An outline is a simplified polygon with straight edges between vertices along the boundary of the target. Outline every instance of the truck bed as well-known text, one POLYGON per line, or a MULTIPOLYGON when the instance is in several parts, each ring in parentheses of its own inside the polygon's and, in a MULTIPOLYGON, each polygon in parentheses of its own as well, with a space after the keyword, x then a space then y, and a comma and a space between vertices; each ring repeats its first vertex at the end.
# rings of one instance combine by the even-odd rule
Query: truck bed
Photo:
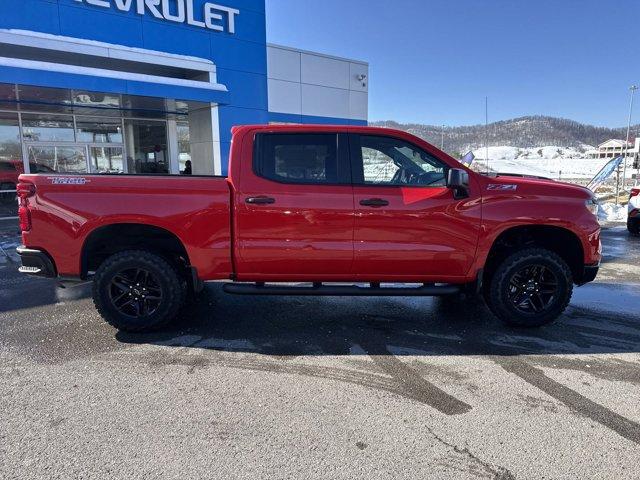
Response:
POLYGON ((227 180, 223 177, 172 176, 41 175, 22 175, 20 180, 32 183, 36 186, 36 196, 30 199, 32 226, 31 231, 23 233, 23 244, 46 251, 54 261, 61 277, 78 277, 81 273, 81 251, 88 234, 105 225, 138 223, 164 229, 176 235, 186 249, 191 265, 197 268, 200 279, 227 279, 232 273, 230 235, 230 190, 227 180))

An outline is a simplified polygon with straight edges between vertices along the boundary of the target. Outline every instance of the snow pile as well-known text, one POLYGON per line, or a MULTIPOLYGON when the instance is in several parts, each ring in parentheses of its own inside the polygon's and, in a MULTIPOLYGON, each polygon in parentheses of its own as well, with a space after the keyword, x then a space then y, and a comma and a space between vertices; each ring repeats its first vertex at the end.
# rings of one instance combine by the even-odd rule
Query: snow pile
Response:
MULTIPOLYGON (((577 148, 552 146, 529 148, 522 148, 506 146, 496 146, 488 148, 489 168, 493 172, 541 176, 553 179, 590 179, 596 175, 608 161, 607 159, 596 159, 588 158, 587 152, 593 148, 588 144, 577 148)), ((476 157, 476 162, 482 167, 486 167, 486 150, 482 148, 473 152, 476 157)))
POLYGON ((612 222, 626 222, 628 214, 627 206, 620 205, 616 205, 613 203, 605 203, 600 205, 598 215, 599 221, 612 222))

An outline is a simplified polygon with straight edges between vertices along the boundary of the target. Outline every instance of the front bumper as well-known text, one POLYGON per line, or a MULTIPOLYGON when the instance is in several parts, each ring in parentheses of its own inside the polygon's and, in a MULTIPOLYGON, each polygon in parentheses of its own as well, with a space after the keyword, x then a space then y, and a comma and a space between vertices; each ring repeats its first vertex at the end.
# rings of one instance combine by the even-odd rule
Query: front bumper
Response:
POLYGON ((599 263, 595 265, 586 265, 584 266, 582 275, 580 279, 577 283, 578 286, 582 286, 586 284, 594 281, 599 271, 600 265, 599 263))
POLYGON ((40 250, 27 248, 29 247, 21 246, 17 248, 17 253, 21 256, 22 265, 19 269, 20 272, 32 275, 50 278, 54 278, 57 277, 57 272, 53 261, 48 254, 40 250))

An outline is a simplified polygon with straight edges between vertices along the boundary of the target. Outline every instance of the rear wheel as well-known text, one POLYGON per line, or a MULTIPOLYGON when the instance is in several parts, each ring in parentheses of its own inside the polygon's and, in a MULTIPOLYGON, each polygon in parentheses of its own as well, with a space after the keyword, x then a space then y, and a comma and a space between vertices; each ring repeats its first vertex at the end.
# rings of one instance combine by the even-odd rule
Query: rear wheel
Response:
POLYGON ((97 310, 108 323, 120 330, 132 332, 142 332, 156 330, 166 325, 176 317, 185 300, 185 283, 172 265, 163 258, 147 251, 131 250, 115 254, 105 260, 96 272, 93 284, 93 299, 97 310))
POLYGON ((629 232, 633 235, 640 235, 640 221, 637 221, 633 222, 630 217, 627 222, 627 228, 629 232))
POLYGON ((494 314, 507 324, 520 327, 538 327, 553 322, 562 314, 569 304, 573 291, 573 278, 570 268, 562 258, 550 251, 538 248, 529 248, 515 253, 504 259, 492 276, 486 296, 487 303, 494 314))

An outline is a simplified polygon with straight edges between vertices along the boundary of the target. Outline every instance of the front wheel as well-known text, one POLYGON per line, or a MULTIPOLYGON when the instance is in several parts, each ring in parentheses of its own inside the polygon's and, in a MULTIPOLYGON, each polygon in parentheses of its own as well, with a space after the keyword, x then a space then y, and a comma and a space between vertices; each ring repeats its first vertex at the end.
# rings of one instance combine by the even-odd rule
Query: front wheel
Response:
POLYGON ((492 276, 486 298, 489 307, 496 316, 509 325, 521 327, 539 327, 555 321, 567 308, 573 292, 573 278, 570 268, 564 260, 553 252, 539 248, 530 248, 519 251, 504 259, 492 276))
POLYGON ((117 329, 130 332, 142 332, 156 330, 166 325, 176 317, 185 299, 184 281, 180 278, 174 267, 163 258, 147 251, 131 250, 115 254, 105 260, 95 274, 93 285, 93 300, 98 311, 105 320, 117 329))

